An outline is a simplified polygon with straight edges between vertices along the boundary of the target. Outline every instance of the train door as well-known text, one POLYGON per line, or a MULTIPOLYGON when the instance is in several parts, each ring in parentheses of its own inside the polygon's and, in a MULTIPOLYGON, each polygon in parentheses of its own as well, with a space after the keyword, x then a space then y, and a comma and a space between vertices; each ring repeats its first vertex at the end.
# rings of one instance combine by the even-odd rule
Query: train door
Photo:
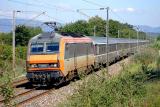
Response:
POLYGON ((85 45, 86 49, 86 64, 88 67, 89 63, 89 44, 86 43, 85 45))
POLYGON ((76 43, 72 45, 74 46, 71 48, 73 48, 74 60, 74 68, 77 69, 77 58, 78 54, 77 56, 77 50, 76 46, 77 44, 76 43))
POLYGON ((65 56, 64 60, 65 58, 64 63, 64 68, 66 73, 69 73, 67 72, 72 71, 76 69, 76 68, 75 64, 76 65, 75 61, 76 63, 75 58, 75 48, 74 44, 70 43, 66 43, 65 48, 65 56))

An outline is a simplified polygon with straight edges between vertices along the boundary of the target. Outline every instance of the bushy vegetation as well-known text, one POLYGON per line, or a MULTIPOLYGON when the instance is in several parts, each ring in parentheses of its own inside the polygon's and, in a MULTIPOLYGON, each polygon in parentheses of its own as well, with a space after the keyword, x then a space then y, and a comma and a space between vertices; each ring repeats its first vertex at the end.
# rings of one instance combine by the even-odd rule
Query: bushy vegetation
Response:
MULTIPOLYGON (((80 85, 78 90, 71 98, 67 104, 67 106, 86 107, 98 107, 96 106, 105 107, 116 107, 133 106, 135 105, 135 101, 138 101, 138 99, 142 98, 146 93, 145 87, 144 87, 143 83, 145 79, 145 76, 141 73, 137 73, 137 75, 130 73, 132 72, 126 71, 123 73, 122 73, 118 76, 111 79, 103 80, 98 78, 94 76, 87 81, 85 81, 80 85)), ((65 103, 64 105, 66 105, 65 103)))
POLYGON ((160 34, 157 38, 157 41, 160 41, 160 34))
POLYGON ((4 98, 4 105, 7 107, 12 107, 12 101, 11 100, 14 95, 14 91, 12 85, 12 81, 11 83, 12 80, 8 74, 8 77, 7 75, 5 79, 2 79, 4 76, 0 79, 0 81, 5 80, 5 82, 3 81, 2 83, 4 84, 1 84, 0 89, 0 96, 1 94, 4 98))
POLYGON ((157 41, 152 44, 152 48, 159 50, 160 48, 160 41, 157 41))
POLYGON ((13 70, 12 72, 12 67, 10 61, 7 60, 9 59, 4 60, 0 59, 0 95, 3 96, 4 100, 4 105, 7 107, 11 107, 12 103, 11 100, 13 96, 13 89, 12 84, 11 86, 13 80, 14 74, 13 70))
POLYGON ((113 78, 109 80, 102 81, 98 79, 95 77, 92 78, 88 81, 83 83, 77 93, 73 95, 69 103, 68 102, 68 106, 85 107, 85 106, 90 107, 95 107, 99 106, 106 107, 121 107, 126 106, 133 105, 133 101, 137 98, 141 97, 145 94, 145 90, 142 84, 142 81, 137 81, 132 78, 130 74, 120 74, 122 75, 116 78, 113 78))
POLYGON ((1 45, 6 44, 11 45, 12 43, 12 36, 11 35, 13 34, 9 33, 0 33, 0 44, 3 44, 1 45))
MULTIPOLYGON (((3 60, 11 60, 12 58, 12 46, 8 45, 0 45, 0 59, 3 60)), ((16 46, 16 57, 22 59, 24 59, 25 61, 27 52, 27 47, 18 46, 17 48, 16 46)))
POLYGON ((21 25, 23 26, 20 26, 16 27, 16 67, 15 71, 13 71, 12 66, 12 37, 11 33, 1 33, 0 36, 0 95, 3 96, 4 100, 4 105, 7 107, 12 107, 13 105, 11 101, 11 100, 13 97, 14 93, 12 85, 12 83, 15 77, 17 77, 23 74, 24 74, 25 69, 25 62, 27 50, 26 46, 28 42, 29 39, 37 34, 42 31, 38 28, 32 28, 28 27, 21 25))

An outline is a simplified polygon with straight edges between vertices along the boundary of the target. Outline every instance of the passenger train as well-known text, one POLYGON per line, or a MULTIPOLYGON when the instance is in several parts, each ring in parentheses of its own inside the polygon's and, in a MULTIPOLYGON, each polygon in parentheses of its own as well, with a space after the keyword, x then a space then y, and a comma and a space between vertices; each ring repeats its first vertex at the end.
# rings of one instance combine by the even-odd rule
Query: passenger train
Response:
POLYGON ((148 45, 148 41, 144 40, 138 40, 138 44, 137 45, 137 40, 133 39, 129 40, 129 39, 108 38, 109 43, 107 44, 106 42, 107 38, 105 37, 89 37, 78 34, 72 33, 57 33, 53 32, 51 33, 42 33, 30 39, 28 46, 27 59, 26 64, 27 62, 27 75, 26 75, 29 81, 34 84, 40 84, 51 85, 49 84, 57 85, 70 80, 82 72, 86 73, 90 72, 90 69, 94 69, 106 64, 107 62, 107 52, 108 54, 108 59, 109 63, 110 63, 122 57, 127 56, 136 52, 137 48, 137 46, 146 46, 147 43, 148 45))

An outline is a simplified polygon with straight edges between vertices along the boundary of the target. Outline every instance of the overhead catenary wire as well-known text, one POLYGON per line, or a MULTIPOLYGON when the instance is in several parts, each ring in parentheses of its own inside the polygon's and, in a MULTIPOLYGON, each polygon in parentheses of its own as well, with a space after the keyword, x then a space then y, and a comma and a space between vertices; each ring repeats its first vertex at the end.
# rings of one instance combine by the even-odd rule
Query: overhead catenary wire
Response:
POLYGON ((120 15, 113 11, 115 10, 111 9, 110 8, 111 11, 109 12, 112 12, 115 16, 116 14, 116 18, 117 17, 124 22, 126 22, 120 15))
POLYGON ((60 19, 55 18, 56 17, 51 16, 46 13, 46 14, 43 15, 45 16, 52 19, 54 22, 54 18, 55 20, 56 22, 56 20, 61 22, 64 23, 66 22, 60 19))
POLYGON ((86 0, 81 0, 83 1, 96 6, 101 7, 106 7, 103 5, 99 4, 92 1, 86 0))
POLYGON ((88 18, 90 18, 92 17, 83 12, 78 9, 77 8, 77 13, 78 13, 88 18))
MULTIPOLYGON (((20 4, 31 6, 38 7, 45 7, 46 9, 46 6, 38 4, 28 3, 29 2, 24 2, 17 0, 7 0, 9 1, 20 4)), ((52 9, 54 8, 53 6, 52 9)), ((48 8, 49 8, 49 7, 48 6, 48 8)))
MULTIPOLYGON (((96 6, 101 7, 105 7, 105 6, 98 3, 96 3, 92 1, 86 0, 81 0, 83 1, 96 6)), ((114 13, 113 9, 110 8, 111 12, 115 14, 117 17, 121 19, 125 22, 126 21, 115 12, 114 13)), ((79 9, 82 10, 100 10, 98 9, 79 9)))
POLYGON ((12 16, 6 15, 4 15, 0 14, 0 16, 6 17, 10 17, 12 16))
POLYGON ((26 2, 24 2, 17 0, 7 0, 15 3, 31 6, 38 7, 48 8, 46 9, 53 9, 51 10, 56 9, 60 11, 71 12, 77 12, 75 10, 69 9, 71 10, 63 8, 59 6, 53 5, 48 4, 50 5, 35 4, 26 2))
POLYGON ((0 26, 9 26, 7 27, 11 26, 10 27, 13 25, 4 24, 0 24, 0 26))
MULTIPOLYGON (((53 7, 54 6, 56 7, 56 12, 58 8, 59 9, 62 11, 77 12, 76 11, 76 10, 72 8, 71 7, 67 9, 67 8, 57 5, 53 5, 51 3, 45 2, 44 4, 44 0, 40 0, 38 1, 42 1, 44 5, 45 4, 47 6, 53 7)), ((46 1, 47 1, 48 0, 46 0, 46 1)))
POLYGON ((23 24, 28 24, 34 20, 35 19, 44 14, 46 13, 44 12, 41 13, 35 16, 28 21, 23 24))

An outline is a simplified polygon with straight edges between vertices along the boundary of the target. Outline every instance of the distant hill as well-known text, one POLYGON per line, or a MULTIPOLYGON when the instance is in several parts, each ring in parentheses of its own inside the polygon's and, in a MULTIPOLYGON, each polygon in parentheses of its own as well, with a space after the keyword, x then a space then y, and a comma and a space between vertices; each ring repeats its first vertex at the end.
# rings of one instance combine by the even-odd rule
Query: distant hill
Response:
POLYGON ((152 27, 144 25, 139 25, 141 31, 153 33, 157 34, 155 33, 160 34, 160 27, 152 27))
POLYGON ((141 31, 147 32, 148 35, 154 37, 156 37, 160 35, 160 27, 152 27, 144 25, 140 25, 137 27, 139 27, 141 31))
MULTIPOLYGON (((20 25, 24 24, 28 26, 37 27, 38 27, 38 26, 42 28, 43 31, 51 31, 52 29, 43 24, 43 22, 35 20, 34 21, 30 21, 26 19, 17 19, 16 21, 16 25, 20 25)), ((0 32, 11 32, 12 30, 12 19, 0 19, 0 32)))

